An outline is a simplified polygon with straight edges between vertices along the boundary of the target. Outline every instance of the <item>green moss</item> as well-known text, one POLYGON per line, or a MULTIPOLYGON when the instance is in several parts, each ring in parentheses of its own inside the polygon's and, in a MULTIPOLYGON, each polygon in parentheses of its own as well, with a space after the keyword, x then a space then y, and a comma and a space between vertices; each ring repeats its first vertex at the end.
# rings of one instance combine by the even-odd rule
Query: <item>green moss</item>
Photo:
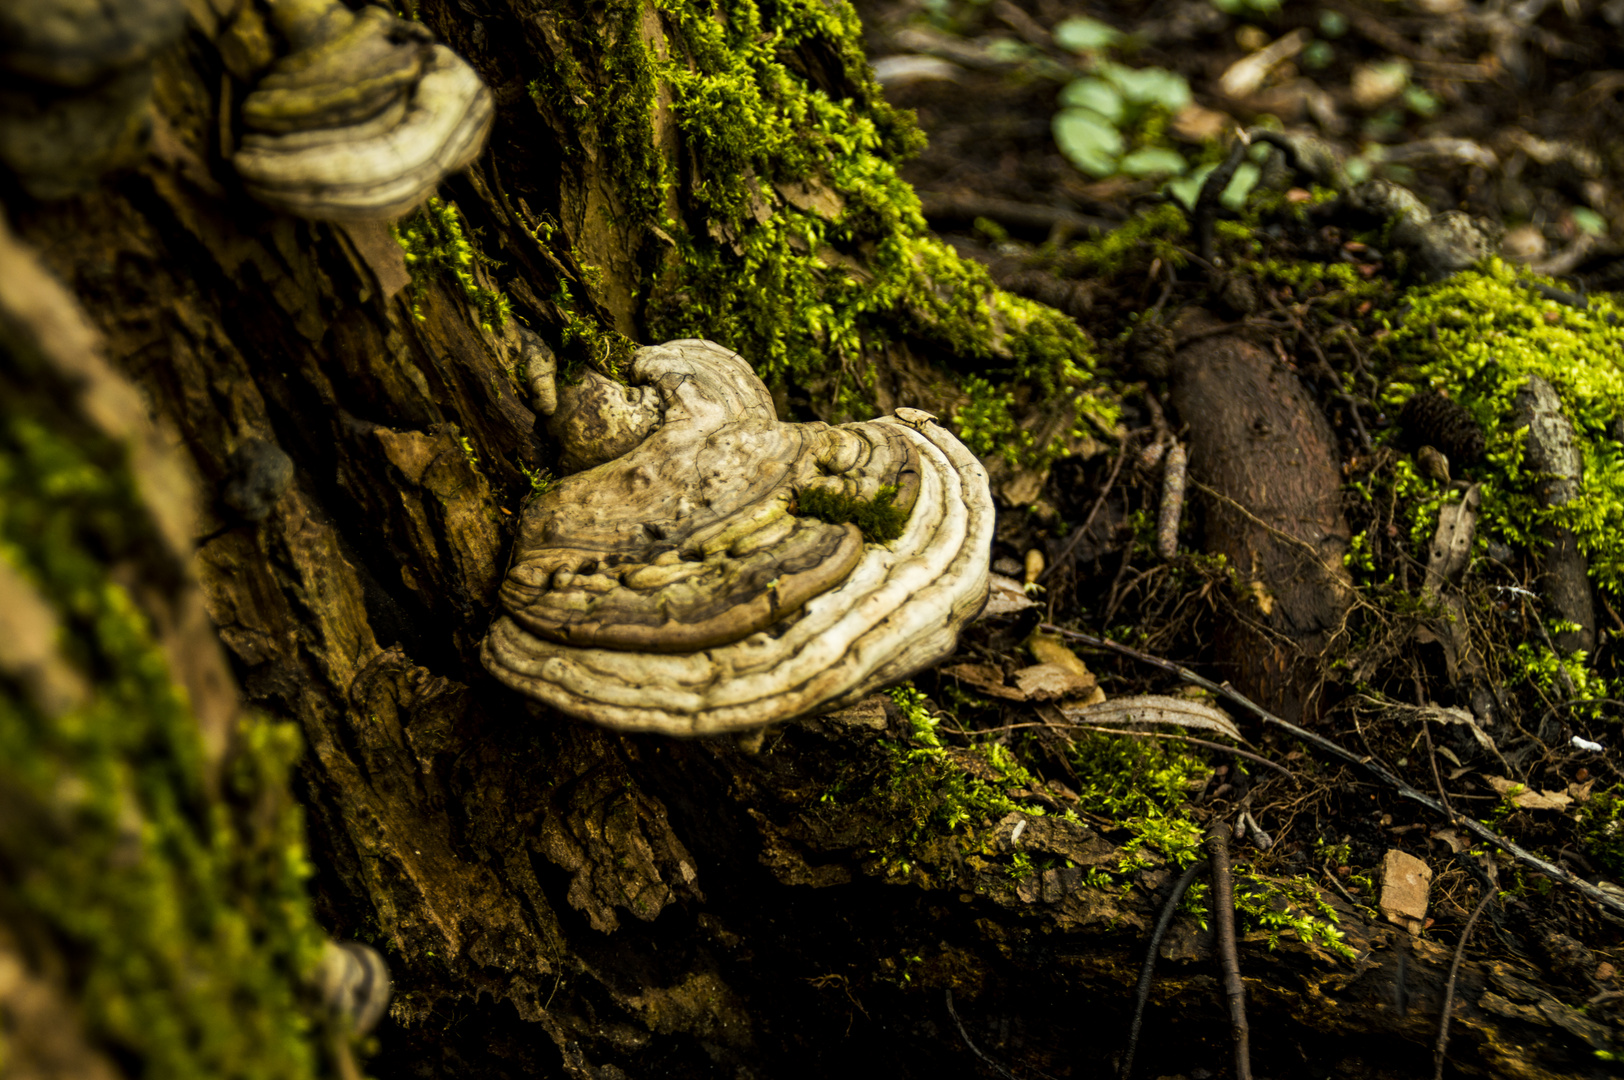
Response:
POLYGON ((0 681, 0 786, 7 794, 7 812, 0 824, 0 852, 11 871, 0 882, 0 906, 38 948, 66 956, 73 995, 82 1002, 88 1033, 147 1076, 304 1077, 318 1071, 309 1007, 298 989, 319 956, 322 937, 311 919, 299 814, 287 795, 288 773, 300 743, 292 726, 249 717, 240 728, 224 800, 208 792, 197 724, 146 619, 109 567, 149 564, 141 555, 158 542, 117 447, 85 430, 62 436, 13 401, 0 408, 0 559, 41 593, 64 627, 58 649, 92 688, 88 700, 61 715, 46 715, 11 682, 0 681))
MULTIPOLYGON (((1068 317, 997 290, 986 271, 928 235, 917 198, 897 173, 897 163, 923 144, 911 119, 886 105, 861 53, 861 28, 852 7, 841 0, 657 0, 670 55, 655 53, 640 36, 641 5, 620 2, 591 6, 590 19, 604 31, 568 45, 555 43, 550 65, 530 86, 538 108, 588 132, 582 148, 618 186, 618 201, 632 219, 612 224, 646 233, 652 274, 641 315, 649 340, 696 336, 714 339, 746 356, 768 384, 812 386, 825 419, 852 419, 875 413, 873 357, 904 337, 924 341, 998 388, 1068 403, 1078 420, 1114 424, 1114 404, 1102 390, 1088 387, 1095 359, 1089 341, 1068 317), (652 123, 661 91, 670 94, 670 116, 682 135, 686 217, 667 217, 672 184, 652 123), (834 98, 820 86, 850 87, 853 97, 834 98)), ((607 327, 559 285, 564 332, 594 365, 617 359, 607 327)), ((1021 463, 1043 463, 1061 451, 1062 439, 1040 445, 1016 442, 981 448, 1021 463)))
POLYGON ((1386 388, 1386 403, 1395 408, 1416 389, 1443 389, 1471 413, 1488 435, 1483 475, 1483 521, 1478 534, 1539 551, 1541 530, 1550 524, 1572 528, 1598 588, 1616 598, 1624 588, 1624 449, 1611 426, 1624 417, 1624 331, 1617 303, 1598 296, 1584 310, 1561 305, 1534 292, 1529 285, 1547 281, 1493 259, 1485 270, 1460 273, 1440 284, 1413 289, 1405 295, 1410 307, 1402 319, 1391 317, 1387 351, 1395 363, 1394 378, 1386 388), (1584 479, 1580 497, 1559 508, 1542 506, 1536 489, 1539 479, 1522 466, 1524 433, 1509 426, 1515 395, 1528 376, 1544 377, 1559 393, 1583 455, 1584 479))
POLYGON ((412 277, 413 314, 423 319, 419 303, 429 281, 440 277, 453 281, 471 305, 478 311, 482 329, 489 334, 496 327, 505 325, 510 314, 509 300, 502 292, 480 285, 474 274, 476 263, 490 261, 469 242, 462 224, 461 214, 455 203, 448 203, 432 196, 420 210, 391 228, 397 242, 405 252, 405 260, 412 277))
POLYGON ((1187 235, 1189 227, 1185 214, 1175 203, 1167 202, 1142 213, 1101 237, 1073 245, 1059 262, 1060 272, 1069 277, 1097 277, 1107 279, 1119 278, 1131 267, 1146 267, 1157 258, 1174 267, 1183 266, 1187 260, 1178 243, 1187 235))
POLYGON ((804 488, 797 493, 794 513, 835 524, 856 523, 866 542, 881 544, 890 542, 901 536, 908 519, 908 512, 893 505, 898 490, 895 485, 882 486, 872 499, 866 499, 821 487, 804 488))
POLYGON ((1580 828, 1585 851, 1594 858, 1614 877, 1624 875, 1624 822, 1620 822, 1620 813, 1624 808, 1624 787, 1615 787, 1594 793, 1580 808, 1580 828))

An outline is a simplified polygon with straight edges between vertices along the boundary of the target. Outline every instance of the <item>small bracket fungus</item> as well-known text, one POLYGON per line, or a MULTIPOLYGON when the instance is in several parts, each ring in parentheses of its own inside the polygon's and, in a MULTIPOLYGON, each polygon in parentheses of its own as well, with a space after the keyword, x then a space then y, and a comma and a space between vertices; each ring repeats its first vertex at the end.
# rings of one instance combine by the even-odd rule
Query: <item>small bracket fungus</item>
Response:
POLYGON ((527 505, 513 563, 500 593, 504 611, 483 644, 483 662, 500 681, 567 714, 617 729, 694 736, 743 731, 846 704, 952 652, 959 628, 979 611, 987 598, 993 514, 986 472, 965 446, 921 412, 909 424, 893 417, 839 426, 779 422, 767 389, 742 358, 709 341, 681 340, 637 351, 627 387, 597 379, 559 389, 552 427, 569 460, 592 464, 527 505), (882 501, 906 515, 899 538, 869 543, 856 523, 827 521, 801 512, 800 496, 822 490, 856 501, 882 501), (596 424, 585 417, 604 407, 596 424))
POLYGON ((336 0, 274 0, 272 22, 292 47, 243 102, 242 119, 248 131, 233 161, 249 193, 270 207, 313 219, 351 222, 395 219, 422 203, 446 175, 465 167, 481 152, 495 112, 491 93, 471 67, 443 45, 435 44, 426 28, 373 6, 353 13, 336 0))

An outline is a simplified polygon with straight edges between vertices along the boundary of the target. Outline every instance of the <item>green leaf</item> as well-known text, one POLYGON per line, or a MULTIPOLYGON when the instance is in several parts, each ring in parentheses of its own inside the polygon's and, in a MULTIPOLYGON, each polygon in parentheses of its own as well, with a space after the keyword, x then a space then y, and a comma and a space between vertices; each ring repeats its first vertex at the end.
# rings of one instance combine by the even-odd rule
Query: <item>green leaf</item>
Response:
POLYGON ((1057 113, 1052 120, 1053 135, 1060 150, 1077 168, 1091 175, 1103 178, 1116 172, 1116 162, 1124 147, 1123 136, 1107 118, 1089 109, 1067 108, 1057 113))
POLYGON ((1157 67, 1131 68, 1121 65, 1102 65, 1101 73, 1117 87, 1128 102, 1141 105, 1161 105, 1173 113, 1191 103, 1191 94, 1188 82, 1180 75, 1157 67))
POLYGON ((1113 123, 1121 122, 1126 112, 1121 93, 1114 86, 1102 79, 1093 77, 1084 77, 1072 81, 1063 88, 1059 96, 1061 106, 1091 109, 1113 123))
POLYGON ((1163 191, 1175 198, 1187 211, 1192 210, 1208 175, 1216 168, 1216 164, 1207 164, 1200 167, 1186 177, 1171 181, 1163 186, 1163 191))
POLYGON ((1230 210, 1238 210, 1243 207, 1247 196, 1256 185, 1261 175, 1259 167, 1251 162, 1242 162, 1220 198, 1221 203, 1230 210))
POLYGON ((1186 166, 1184 158, 1175 150, 1164 147, 1145 147, 1129 154, 1120 161, 1120 172, 1139 177, 1162 175, 1177 175, 1183 172, 1186 166))
POLYGON ((1069 50, 1080 53, 1103 49, 1119 41, 1122 35, 1119 31, 1105 23, 1083 16, 1073 16, 1062 21, 1054 27, 1053 34, 1056 43, 1069 50))
POLYGON ((1608 230, 1607 221, 1602 215, 1589 207, 1574 207, 1570 212, 1574 225, 1582 231, 1593 236, 1605 236, 1608 230))

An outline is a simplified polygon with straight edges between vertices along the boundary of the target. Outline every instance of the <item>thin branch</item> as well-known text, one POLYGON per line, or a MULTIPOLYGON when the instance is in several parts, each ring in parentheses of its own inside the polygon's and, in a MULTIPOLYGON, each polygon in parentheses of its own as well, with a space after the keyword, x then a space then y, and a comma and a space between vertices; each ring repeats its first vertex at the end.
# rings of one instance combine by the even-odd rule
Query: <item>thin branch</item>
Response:
POLYGON ((1624 900, 1616 899, 1559 866, 1540 858, 1471 817, 1450 812, 1442 803, 1410 786, 1378 762, 1355 754, 1331 740, 1276 717, 1227 684, 1219 684, 1173 662, 1149 655, 1122 644, 1050 624, 1042 624, 1040 628, 1097 648, 1105 649, 1158 668, 1222 696, 1247 710, 1264 722, 1283 729, 1308 744, 1340 760, 1363 768, 1394 789, 1399 796, 1440 814, 1484 841, 1496 846, 1521 863, 1575 889, 1592 901, 1620 915, 1624 915, 1624 900))
POLYGON ((952 991, 949 987, 945 992, 946 1007, 965 1045, 981 1060, 1006 1080, 1017 1080, 1017 1078, 1000 1063, 980 1050, 971 1039, 957 1013, 954 1006, 952 991))
POLYGON ((1434 1080, 1442 1080, 1443 1071, 1458 974, 1468 939, 1480 914, 1497 893, 1491 888, 1484 888, 1482 897, 1469 917, 1457 945, 1446 984, 1438 1036, 1434 1056, 1435 1069, 1434 1080))
POLYGON ((1184 871, 1164 904, 1150 939, 1145 961, 1136 990, 1136 1003, 1123 1063, 1119 1071, 1119 1080, 1129 1080, 1132 1069, 1144 1013, 1153 979, 1155 963, 1160 945, 1180 901, 1197 875, 1209 866, 1207 860, 1198 860, 1184 871))
POLYGON ((1245 991, 1240 976, 1236 943, 1234 898, 1228 845, 1230 829, 1227 823, 1220 821, 1210 826, 1205 841, 1212 873, 1214 928, 1223 984, 1228 1004, 1235 1055, 1235 1080, 1251 1080, 1248 1023, 1245 1010, 1245 991))

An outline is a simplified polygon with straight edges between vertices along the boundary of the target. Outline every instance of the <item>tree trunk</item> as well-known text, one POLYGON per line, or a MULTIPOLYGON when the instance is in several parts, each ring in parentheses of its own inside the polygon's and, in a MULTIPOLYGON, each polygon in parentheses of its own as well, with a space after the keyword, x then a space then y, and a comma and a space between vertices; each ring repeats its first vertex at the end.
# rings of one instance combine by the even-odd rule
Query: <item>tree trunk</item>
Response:
MULTIPOLYGON (((194 465, 207 496, 191 530, 204 601, 251 703, 298 724, 307 747, 294 784, 309 819, 316 911, 326 932, 371 942, 387 956, 398 990, 372 1069, 381 1075, 801 1076, 848 1068, 910 1076, 983 1069, 970 1043, 1021 1074, 1107 1075, 1132 1005, 1127 994, 1169 870, 1154 860, 1101 888, 1089 870, 1119 871, 1121 835, 1008 807, 1019 782, 972 754, 917 747, 889 699, 772 732, 763 748, 613 735, 551 714, 493 683, 477 660, 525 496, 553 458, 526 395, 524 324, 571 365, 617 369, 632 341, 711 336, 757 363, 785 414, 840 419, 909 404, 953 416, 966 372, 985 372, 1016 399, 1051 394, 1071 419, 1089 411, 1087 342, 1066 317, 1005 295, 931 239, 893 166, 913 138, 866 75, 850 8, 820 4, 539 4, 531 0, 424 1, 415 13, 494 88, 499 115, 489 152, 400 230, 309 224, 248 201, 227 161, 238 104, 258 73, 245 56, 253 7, 197 0, 185 42, 159 57, 151 149, 141 166, 65 203, 11 198, 15 225, 98 325, 111 363, 133 380, 194 465), (290 483, 274 483, 278 448, 295 463, 290 483), (1047 862, 1023 875, 1018 852, 1047 862)), ((1334 897, 1357 961, 1253 932, 1242 947, 1260 1074, 1291 1074, 1328 1059, 1407 1076, 1425 1064, 1449 958, 1439 947, 1369 925, 1334 897)), ((1466 963, 1452 1055, 1466 1070, 1532 1077, 1578 1074, 1593 1060, 1585 1018, 1513 974, 1466 963)), ((1205 936, 1185 917, 1166 946, 1144 1069, 1190 1067, 1189 1043, 1225 1060, 1222 1006, 1205 936)), ((1011 463, 1041 466, 1047 444, 1005 447, 1011 463)), ((977 437, 964 413, 960 431, 984 453, 1015 431, 977 437)))

